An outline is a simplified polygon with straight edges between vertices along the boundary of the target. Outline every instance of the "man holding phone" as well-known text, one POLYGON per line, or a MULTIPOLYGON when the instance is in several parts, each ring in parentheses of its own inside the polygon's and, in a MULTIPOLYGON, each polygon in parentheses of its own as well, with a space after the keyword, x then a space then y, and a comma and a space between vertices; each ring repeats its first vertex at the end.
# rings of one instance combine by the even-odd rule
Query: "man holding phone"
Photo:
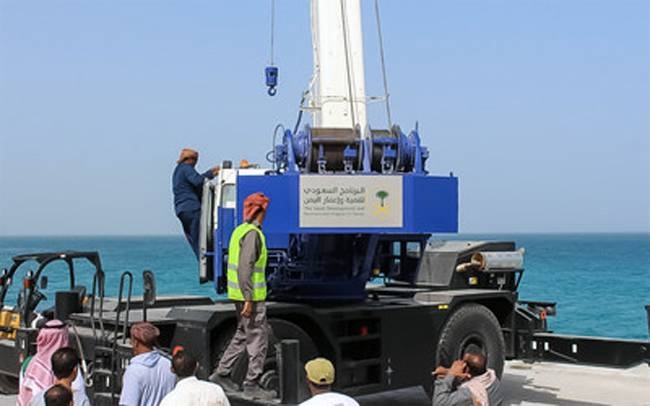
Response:
POLYGON ((453 406, 462 405, 477 406, 500 405, 504 402, 499 380, 494 370, 486 368, 486 357, 481 349, 477 346, 472 344, 467 347, 462 360, 457 360, 453 362, 450 368, 440 366, 432 373, 435 378, 433 405, 440 406, 453 406))

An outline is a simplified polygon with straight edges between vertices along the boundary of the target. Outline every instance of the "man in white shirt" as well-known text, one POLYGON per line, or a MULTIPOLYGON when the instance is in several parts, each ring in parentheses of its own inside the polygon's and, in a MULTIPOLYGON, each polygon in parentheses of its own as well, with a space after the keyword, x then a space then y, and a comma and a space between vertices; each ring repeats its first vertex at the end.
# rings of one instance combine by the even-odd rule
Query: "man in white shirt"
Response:
MULTIPOLYGON (((53 375, 56 378, 55 385, 60 385, 66 388, 72 393, 74 406, 90 406, 90 402, 86 395, 84 387, 82 383, 81 388, 75 388, 74 383, 79 376, 78 367, 80 360, 75 350, 69 347, 64 347, 55 351, 51 357, 51 363, 53 375)), ((30 406, 43 406, 47 405, 46 395, 47 389, 38 393, 31 399, 30 406)), ((60 390, 55 390, 52 395, 58 398, 65 399, 60 390)))
POLYGON ((172 361, 172 372, 177 375, 178 381, 174 389, 164 397, 159 406, 231 406, 223 390, 219 385, 206 381, 198 380, 195 375, 198 364, 196 358, 187 351, 181 350, 174 355, 172 361))
POLYGON ((302 403, 298 406, 360 406, 355 400, 345 395, 330 391, 335 378, 335 372, 333 364, 328 360, 324 358, 316 358, 306 363, 305 368, 308 384, 312 397, 302 403))

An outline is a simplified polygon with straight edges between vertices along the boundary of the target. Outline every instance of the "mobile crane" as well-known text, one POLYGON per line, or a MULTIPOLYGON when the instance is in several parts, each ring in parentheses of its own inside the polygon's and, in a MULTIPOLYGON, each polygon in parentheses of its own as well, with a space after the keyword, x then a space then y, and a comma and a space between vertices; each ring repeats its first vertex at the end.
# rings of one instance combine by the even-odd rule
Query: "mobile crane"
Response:
MULTIPOLYGON (((272 201, 264 227, 270 258, 268 269, 271 298, 288 301, 357 301, 366 298, 365 286, 371 277, 381 275, 405 282, 415 282, 419 258, 433 232, 458 232, 458 179, 453 176, 430 176, 425 169, 429 151, 422 145, 417 128, 406 134, 388 119, 389 129, 374 129, 367 123, 364 65, 360 1, 340 1, 311 1, 314 69, 307 99, 300 107, 312 113, 311 125, 283 131, 281 140, 270 154, 274 167, 267 169, 234 168, 226 162, 218 178, 205 184, 201 233, 201 282, 215 281, 217 290, 223 293, 228 241, 233 228, 241 222, 242 201, 250 193, 261 190, 272 201)), ((389 115, 388 92, 383 97, 389 115)))
MULTIPOLYGON (((407 134, 391 121, 387 85, 382 99, 386 104, 388 129, 374 129, 367 121, 360 0, 310 0, 314 66, 313 77, 302 108, 312 114, 311 125, 284 130, 272 153, 272 168, 235 168, 225 161, 217 178, 205 183, 202 206, 199 278, 202 283, 213 283, 217 292, 224 292, 229 237, 242 218, 242 201, 248 194, 261 191, 272 199, 264 227, 269 252, 267 270, 269 293, 268 317, 273 333, 261 385, 278 391, 278 397, 269 404, 294 405, 308 396, 301 364, 312 357, 323 356, 333 361, 337 372, 336 389, 354 396, 421 385, 431 392, 431 372, 436 365, 448 365, 472 343, 484 349, 489 367, 501 374, 505 358, 570 360, 623 366, 647 358, 647 342, 611 341, 548 334, 546 317, 555 314, 555 303, 518 301, 517 289, 523 273, 523 251, 512 242, 432 241, 433 233, 452 233, 458 230, 458 179, 453 176, 432 176, 425 170, 429 152, 422 144, 417 128, 407 134)), ((167 350, 179 345, 201 354, 199 376, 209 375, 233 334, 236 323, 234 306, 226 301, 192 297, 156 298, 153 274, 146 273, 143 299, 131 298, 132 273, 123 273, 117 299, 104 298, 104 274, 97 253, 68 252, 25 255, 14 258, 14 266, 1 276, 0 302, 4 303, 6 291, 17 268, 27 261, 39 262, 38 270, 26 276, 18 309, 2 314, 7 323, 0 338, 16 345, 0 347, 2 386, 16 375, 17 361, 32 351, 37 330, 30 325, 39 297, 40 273, 47 264, 61 260, 69 264, 70 290, 58 292, 54 314, 74 325, 74 339, 89 365, 85 375, 96 404, 116 404, 122 373, 131 355, 127 327, 135 321, 148 320, 161 328, 161 347, 167 350), (96 267, 90 294, 75 285, 73 262, 86 259, 96 267)), ((235 365, 234 380, 243 380, 248 363, 245 356, 235 365)), ((239 393, 229 393, 233 404, 262 404, 239 393)), ((270 89, 274 95, 278 70, 271 69, 270 89)))

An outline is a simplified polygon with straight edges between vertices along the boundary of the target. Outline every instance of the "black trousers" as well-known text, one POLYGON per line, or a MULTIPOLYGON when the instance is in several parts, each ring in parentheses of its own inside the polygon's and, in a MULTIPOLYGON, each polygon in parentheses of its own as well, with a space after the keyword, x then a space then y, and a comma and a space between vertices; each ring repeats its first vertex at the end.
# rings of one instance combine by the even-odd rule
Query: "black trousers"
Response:
POLYGON ((200 215, 200 210, 193 210, 191 211, 184 211, 177 214, 177 218, 178 217, 182 225, 185 236, 192 249, 194 252, 197 259, 199 258, 199 239, 200 215))

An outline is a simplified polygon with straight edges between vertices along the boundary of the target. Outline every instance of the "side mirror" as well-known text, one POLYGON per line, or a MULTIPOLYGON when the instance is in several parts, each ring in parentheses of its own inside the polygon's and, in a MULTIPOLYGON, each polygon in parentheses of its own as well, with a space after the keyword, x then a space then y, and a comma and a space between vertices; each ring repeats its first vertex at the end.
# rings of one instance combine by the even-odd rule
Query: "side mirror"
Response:
POLYGON ((44 290, 47 289, 48 283, 48 277, 46 276, 42 276, 40 279, 40 289, 44 290))
POLYGON ((146 307, 150 307, 154 305, 156 301, 156 289, 155 278, 153 272, 149 270, 144 270, 142 275, 143 277, 143 301, 146 307))

